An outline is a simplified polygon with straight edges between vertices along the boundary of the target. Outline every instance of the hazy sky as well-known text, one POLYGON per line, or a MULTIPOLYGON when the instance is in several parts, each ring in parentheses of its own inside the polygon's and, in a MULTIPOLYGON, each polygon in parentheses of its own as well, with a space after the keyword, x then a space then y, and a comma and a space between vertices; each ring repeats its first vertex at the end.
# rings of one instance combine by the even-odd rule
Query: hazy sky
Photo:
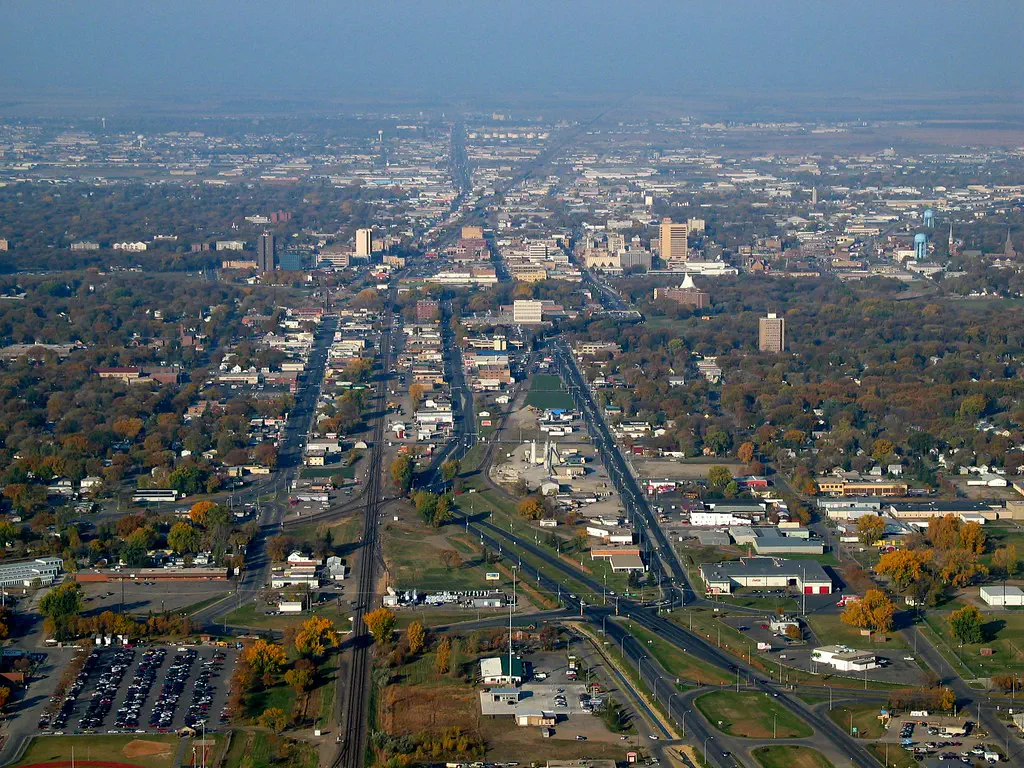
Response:
POLYGON ((386 91, 422 96, 576 92, 715 93, 726 90, 921 93, 982 90, 1020 93, 1024 75, 1024 3, 1020 0, 705 0, 701 2, 645 0, 335 0, 331 3, 289 0, 0 0, 0 96, 78 92, 114 92, 131 98, 173 93, 189 95, 327 93, 342 98, 386 91))

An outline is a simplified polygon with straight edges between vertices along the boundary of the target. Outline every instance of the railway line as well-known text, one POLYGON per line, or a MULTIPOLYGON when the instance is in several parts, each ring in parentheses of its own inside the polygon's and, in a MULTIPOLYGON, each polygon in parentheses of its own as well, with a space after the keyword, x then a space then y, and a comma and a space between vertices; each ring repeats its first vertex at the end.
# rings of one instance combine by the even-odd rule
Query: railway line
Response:
MULTIPOLYGON (((361 768, 366 755, 368 712, 372 661, 371 640, 363 619, 368 609, 372 609, 376 579, 382 559, 378 534, 379 510, 382 504, 381 493, 384 467, 385 419, 382 414, 376 421, 373 432, 373 444, 364 495, 364 517, 362 535, 362 553, 360 557, 358 591, 352 619, 351 652, 348 677, 339 676, 338 700, 345 702, 343 734, 339 753, 332 764, 332 768, 361 768)), ((393 286, 389 294, 380 351, 381 371, 376 382, 375 400, 382 408, 387 401, 388 383, 392 360, 392 345, 393 309, 395 289, 393 286)))

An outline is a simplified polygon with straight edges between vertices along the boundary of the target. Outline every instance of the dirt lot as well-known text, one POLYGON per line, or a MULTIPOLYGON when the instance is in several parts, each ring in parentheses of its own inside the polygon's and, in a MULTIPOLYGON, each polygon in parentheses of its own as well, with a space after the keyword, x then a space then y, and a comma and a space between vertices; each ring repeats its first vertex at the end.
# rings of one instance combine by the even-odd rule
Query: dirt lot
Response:
POLYGON ((476 690, 468 687, 456 687, 449 685, 430 686, 426 685, 390 685, 383 693, 380 711, 381 730, 394 734, 401 733, 411 734, 423 731, 439 731, 445 728, 456 726, 473 733, 479 729, 479 698, 476 690))
POLYGON ((638 476, 645 478, 672 480, 697 480, 706 478, 709 470, 712 466, 726 466, 734 476, 740 476, 746 474, 746 468, 744 464, 726 459, 720 459, 681 462, 670 459, 647 459, 639 457, 630 457, 638 476))
POLYGON ((553 737, 544 738, 539 727, 518 727, 508 718, 485 718, 481 724, 481 732, 488 745, 486 756, 488 760, 517 760, 522 763, 552 759, 603 758, 624 761, 626 751, 632 748, 632 740, 621 741, 619 737, 605 729, 599 718, 589 715, 574 717, 556 724, 553 737), (577 735, 585 736, 585 741, 576 740, 577 735))

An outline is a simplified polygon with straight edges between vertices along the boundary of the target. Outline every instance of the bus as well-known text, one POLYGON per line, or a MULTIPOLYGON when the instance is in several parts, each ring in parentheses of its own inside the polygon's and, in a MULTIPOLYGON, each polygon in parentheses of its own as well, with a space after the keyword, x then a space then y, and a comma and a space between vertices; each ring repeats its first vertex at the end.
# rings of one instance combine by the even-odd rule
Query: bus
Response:
POLYGON ((144 490, 137 490, 133 495, 131 500, 135 503, 150 502, 154 503, 165 502, 174 502, 183 496, 179 491, 172 489, 146 489, 144 490))

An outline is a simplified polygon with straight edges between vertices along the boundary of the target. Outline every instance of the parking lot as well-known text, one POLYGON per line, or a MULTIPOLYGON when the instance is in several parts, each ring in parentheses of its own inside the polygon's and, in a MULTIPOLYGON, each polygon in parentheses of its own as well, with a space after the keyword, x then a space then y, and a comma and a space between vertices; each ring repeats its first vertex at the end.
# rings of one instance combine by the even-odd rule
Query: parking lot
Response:
POLYGON ((917 756, 924 756, 950 762, 972 765, 982 761, 996 762, 997 753, 987 748, 985 740, 971 724, 959 718, 931 715, 926 717, 920 716, 906 716, 893 718, 881 741, 899 744, 905 750, 917 756))
POLYGON ((90 651, 78 675, 62 698, 52 697, 39 721, 39 730, 43 733, 171 732, 186 726, 214 730, 228 719, 225 711, 228 683, 237 655, 235 648, 154 646, 149 648, 98 648, 90 651))

